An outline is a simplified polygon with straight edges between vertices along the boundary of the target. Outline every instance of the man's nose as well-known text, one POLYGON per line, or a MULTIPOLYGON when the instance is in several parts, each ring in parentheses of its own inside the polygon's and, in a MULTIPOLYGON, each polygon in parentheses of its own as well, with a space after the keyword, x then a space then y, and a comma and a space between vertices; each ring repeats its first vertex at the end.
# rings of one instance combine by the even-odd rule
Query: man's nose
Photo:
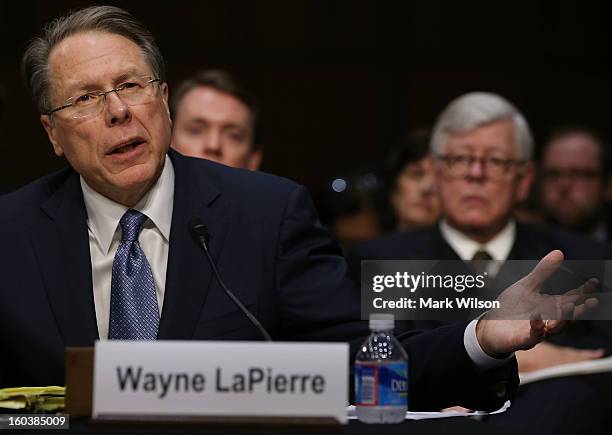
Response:
POLYGON ((468 179, 480 180, 484 178, 486 174, 485 165, 482 159, 475 158, 474 160, 469 163, 467 174, 468 179))
POLYGON ((562 174, 557 178, 556 182, 558 189, 562 191, 568 191, 571 187, 573 183, 573 180, 569 174, 562 174))
POLYGON ((111 126, 123 124, 131 119, 131 113, 129 107, 119 96, 116 92, 109 92, 104 97, 103 105, 105 103, 105 118, 108 125, 111 126))
POLYGON ((216 155, 221 154, 222 146, 222 140, 220 132, 213 129, 211 129, 205 137, 204 142, 204 150, 205 154, 216 155))

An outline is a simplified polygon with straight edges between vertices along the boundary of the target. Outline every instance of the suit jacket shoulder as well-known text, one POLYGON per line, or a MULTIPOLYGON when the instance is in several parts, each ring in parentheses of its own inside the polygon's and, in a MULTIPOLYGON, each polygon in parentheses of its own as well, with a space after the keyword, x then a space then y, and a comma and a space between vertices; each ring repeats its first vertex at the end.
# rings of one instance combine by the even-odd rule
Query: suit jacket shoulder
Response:
POLYGON ((443 238, 437 226, 388 234, 376 239, 354 245, 347 256, 352 279, 359 283, 361 260, 424 260, 428 259, 459 260, 457 255, 443 238))
POLYGON ((262 172, 230 167, 204 159, 184 156, 170 150, 170 155, 176 172, 183 171, 188 171, 190 176, 196 178, 205 178, 225 194, 239 196, 246 200, 262 201, 271 196, 273 201, 275 195, 286 195, 299 186, 297 182, 282 177, 262 172))
POLYGON ((66 182, 78 182, 78 174, 71 168, 66 168, 53 173, 33 181, 17 190, 0 196, 0 209, 2 212, 0 215, 0 231, 14 231, 15 225, 20 226, 31 224, 32 222, 40 212, 40 207, 50 198, 63 188, 66 182))
POLYGON ((600 260, 610 258, 610 245, 573 233, 558 228, 520 224, 517 227, 516 239, 512 250, 509 256, 510 259, 521 260, 537 260, 541 258, 551 251, 557 249, 561 250, 567 260, 600 260))

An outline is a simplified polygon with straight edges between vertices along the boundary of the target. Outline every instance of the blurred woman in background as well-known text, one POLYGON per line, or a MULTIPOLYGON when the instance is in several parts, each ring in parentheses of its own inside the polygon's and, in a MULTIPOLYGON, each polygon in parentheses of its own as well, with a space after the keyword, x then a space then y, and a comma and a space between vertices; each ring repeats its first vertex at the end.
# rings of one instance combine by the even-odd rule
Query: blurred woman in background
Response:
POLYGON ((433 161, 429 154, 429 131, 425 129, 420 129, 414 131, 402 139, 391 151, 386 170, 386 180, 387 194, 390 207, 386 215, 384 227, 388 231, 402 231, 413 228, 431 226, 437 222, 440 210, 435 190, 433 161))

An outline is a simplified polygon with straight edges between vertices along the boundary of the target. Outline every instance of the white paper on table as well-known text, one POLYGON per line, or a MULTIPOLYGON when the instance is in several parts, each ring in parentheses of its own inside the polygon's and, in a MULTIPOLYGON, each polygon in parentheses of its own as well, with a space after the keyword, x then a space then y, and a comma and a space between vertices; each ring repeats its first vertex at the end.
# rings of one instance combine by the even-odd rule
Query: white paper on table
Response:
POLYGON ((580 362, 564 364, 524 373, 519 373, 521 386, 522 385, 542 380, 560 377, 593 374, 595 373, 612 372, 612 356, 603 358, 580 362))
MULTIPOLYGON (((507 400, 500 409, 491 412, 479 411, 475 411, 463 413, 454 411, 444 412, 417 412, 407 411, 406 414, 405 419, 410 420, 417 420, 436 419, 454 417, 471 417, 491 415, 500 414, 506 411, 511 405, 511 401, 507 400)), ((347 406, 347 418, 350 420, 357 419, 354 405, 347 406)))

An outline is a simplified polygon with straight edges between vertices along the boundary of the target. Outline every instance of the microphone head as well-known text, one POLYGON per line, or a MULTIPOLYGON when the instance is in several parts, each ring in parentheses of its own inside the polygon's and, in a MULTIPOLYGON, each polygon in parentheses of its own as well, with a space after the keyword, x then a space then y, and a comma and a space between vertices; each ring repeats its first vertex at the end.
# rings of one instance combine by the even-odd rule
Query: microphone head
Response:
POLYGON ((207 245, 209 240, 209 234, 206 226, 203 222, 200 217, 194 216, 189 221, 188 226, 190 233, 192 237, 198 244, 203 243, 207 245))

